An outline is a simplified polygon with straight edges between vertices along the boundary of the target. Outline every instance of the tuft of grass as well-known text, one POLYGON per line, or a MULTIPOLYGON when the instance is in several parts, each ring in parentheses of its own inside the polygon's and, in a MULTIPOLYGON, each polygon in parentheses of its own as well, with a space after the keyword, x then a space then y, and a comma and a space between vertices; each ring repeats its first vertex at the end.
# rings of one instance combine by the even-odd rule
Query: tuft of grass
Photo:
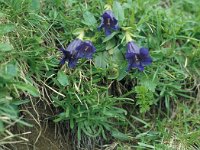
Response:
POLYGON ((41 116, 38 104, 42 103, 54 112, 46 120, 53 120, 57 123, 63 124, 65 133, 61 136, 72 137, 74 149, 86 148, 91 149, 99 148, 112 149, 184 149, 196 149, 200 147, 199 139, 200 135, 199 124, 199 88, 200 80, 199 76, 200 46, 200 28, 199 23, 200 3, 196 0, 172 0, 168 1, 150 0, 142 1, 124 0, 116 1, 112 0, 104 1, 91 0, 85 1, 69 0, 71 1, 57 0, 40 1, 36 0, 0 0, 0 108, 0 143, 1 148, 7 147, 7 143, 28 142, 21 134, 13 134, 10 129, 17 124, 32 126, 24 121, 22 112, 33 113, 22 109, 24 104, 32 106, 36 115, 35 120, 41 131, 35 142, 39 140, 43 129, 41 125, 41 116), (105 37, 103 32, 96 30, 100 23, 100 18, 106 3, 113 5, 113 10, 119 21, 120 27, 131 27, 126 30, 132 33, 137 44, 149 48, 153 61, 152 65, 145 68, 144 73, 134 69, 130 72, 126 72, 127 63, 124 57, 126 50, 124 28, 105 37), (59 66, 59 60, 62 56, 58 49, 66 46, 73 40, 80 29, 86 29, 86 40, 91 39, 97 50, 92 60, 79 60, 76 69, 69 69, 67 65, 59 66))

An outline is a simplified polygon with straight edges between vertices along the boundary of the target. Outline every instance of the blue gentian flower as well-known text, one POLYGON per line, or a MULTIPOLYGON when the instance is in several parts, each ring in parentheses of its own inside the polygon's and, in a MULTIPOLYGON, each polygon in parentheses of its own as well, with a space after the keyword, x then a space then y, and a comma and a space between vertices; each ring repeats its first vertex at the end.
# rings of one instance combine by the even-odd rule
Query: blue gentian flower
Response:
POLYGON ((110 35, 111 33, 112 28, 113 30, 117 30, 119 29, 118 22, 113 13, 111 10, 106 10, 103 14, 101 19, 101 23, 99 27, 99 29, 104 28, 106 36, 110 35))
POLYGON ((77 63, 79 58, 77 56, 78 53, 77 48, 79 46, 82 44, 82 40, 78 39, 76 39, 70 43, 67 48, 67 49, 62 48, 60 49, 62 52, 64 56, 61 60, 60 63, 62 66, 67 60, 68 64, 68 65, 70 68, 74 68, 75 67, 77 63))
POLYGON ((78 52, 77 57, 80 58, 84 58, 91 59, 93 54, 96 50, 96 49, 93 45, 91 41, 83 41, 85 42, 81 42, 83 43, 79 45, 76 49, 78 52))
POLYGON ((149 52, 147 48, 140 48, 132 41, 131 41, 127 43, 127 49, 126 58, 128 61, 128 70, 129 72, 131 68, 137 68, 141 71, 143 71, 144 70, 144 66, 150 65, 152 63, 152 59, 149 55, 149 52))

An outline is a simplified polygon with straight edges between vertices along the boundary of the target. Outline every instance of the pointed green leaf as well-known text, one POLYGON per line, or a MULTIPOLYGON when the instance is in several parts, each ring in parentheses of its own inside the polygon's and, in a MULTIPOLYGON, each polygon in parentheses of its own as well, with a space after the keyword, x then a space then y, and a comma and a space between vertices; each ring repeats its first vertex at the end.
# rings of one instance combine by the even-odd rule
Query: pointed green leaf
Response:
POLYGON ((94 60, 95 62, 95 66, 101 68, 106 68, 107 66, 108 52, 101 52, 99 53, 98 53, 94 60))
POLYGON ((25 92, 27 92, 33 96, 37 97, 38 95, 39 97, 39 93, 37 89, 33 86, 29 84, 21 83, 16 83, 14 84, 16 88, 21 90, 25 92))
POLYGON ((117 19, 120 23, 122 25, 125 18, 124 15, 124 10, 120 3, 118 1, 114 1, 113 6, 113 11, 117 19))
MULTIPOLYGON (((13 46, 11 44, 7 43, 0 43, 0 51, 7 52, 12 50, 13 48, 13 46)), ((1 34, 1 33, 0 32, 0 34, 1 34)))
POLYGON ((40 0, 32 0, 31 3, 30 9, 34 11, 38 11, 40 8, 40 0))
POLYGON ((10 32, 14 30, 15 28, 16 27, 12 24, 0 24, 0 36, 10 32))
POLYGON ((103 43, 108 41, 112 39, 117 33, 118 35, 118 32, 113 32, 112 34, 106 37, 105 38, 103 41, 103 43))
POLYGON ((63 86, 65 86, 69 85, 69 82, 68 77, 63 71, 59 71, 58 74, 57 79, 59 83, 63 86))
POLYGON ((123 140, 129 140, 131 138, 129 136, 125 134, 118 131, 112 131, 112 136, 118 139, 123 140))
POLYGON ((93 14, 88 11, 87 11, 84 13, 83 14, 84 21, 82 21, 83 23, 89 26, 93 26, 94 27, 95 26, 97 22, 93 14))
POLYGON ((8 63, 6 66, 6 75, 11 76, 9 77, 13 77, 17 76, 18 70, 17 64, 13 63, 8 63))
POLYGON ((0 134, 5 130, 3 122, 0 120, 0 134))

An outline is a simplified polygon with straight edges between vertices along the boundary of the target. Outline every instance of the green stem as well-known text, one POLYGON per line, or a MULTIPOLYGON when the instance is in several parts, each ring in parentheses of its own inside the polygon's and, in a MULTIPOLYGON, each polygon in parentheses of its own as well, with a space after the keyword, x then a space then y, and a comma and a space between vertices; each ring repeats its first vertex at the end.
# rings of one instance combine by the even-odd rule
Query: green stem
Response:
POLYGON ((127 30, 125 34, 126 38, 126 43, 127 43, 133 40, 129 32, 127 30))
POLYGON ((84 30, 82 30, 77 38, 83 40, 83 39, 85 32, 84 34, 84 30))
POLYGON ((111 5, 107 4, 104 6, 105 10, 112 10, 112 9, 111 5))

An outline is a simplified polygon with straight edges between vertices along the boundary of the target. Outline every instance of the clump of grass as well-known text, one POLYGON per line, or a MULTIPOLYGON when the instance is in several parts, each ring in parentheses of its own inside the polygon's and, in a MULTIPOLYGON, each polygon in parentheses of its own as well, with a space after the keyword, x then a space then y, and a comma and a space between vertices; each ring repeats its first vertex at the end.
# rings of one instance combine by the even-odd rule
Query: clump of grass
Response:
POLYGON ((29 125, 21 120, 19 113, 21 111, 19 105, 31 101, 32 106, 34 106, 38 118, 41 115, 37 113, 37 105, 33 105, 41 101, 57 113, 50 119, 68 126, 67 130, 74 137, 74 150, 77 146, 79 149, 92 143, 92 146, 87 149, 94 149, 99 143, 100 147, 117 147, 118 149, 189 149, 198 148, 200 144, 197 139, 199 136, 199 24, 200 19, 197 15, 200 9, 198 7, 198 0, 184 1, 166 1, 148 0, 148 1, 107 1, 122 10, 120 11, 115 8, 112 9, 119 20, 120 27, 130 27, 131 29, 123 28, 123 30, 117 31, 106 38, 103 32, 96 31, 100 22, 100 16, 104 9, 105 1, 85 1, 81 4, 78 1, 69 1, 68 3, 61 0, 56 1, 27 1, 20 0, 16 2, 12 0, 3 0, 0 3, 2 11, 0 12, 0 130, 2 130, 3 139, 12 137, 8 129, 16 123, 29 125), (97 50, 92 60, 79 60, 76 69, 70 69, 65 65, 61 67, 59 66, 59 60, 62 54, 58 51, 58 48, 67 46, 76 36, 74 35, 80 28, 85 30, 87 38, 92 40, 97 50), (131 72, 126 72, 127 63, 124 56, 125 50, 124 29, 133 33, 134 40, 141 46, 149 47, 153 62, 152 65, 145 68, 144 72, 140 72, 134 68, 131 72))

